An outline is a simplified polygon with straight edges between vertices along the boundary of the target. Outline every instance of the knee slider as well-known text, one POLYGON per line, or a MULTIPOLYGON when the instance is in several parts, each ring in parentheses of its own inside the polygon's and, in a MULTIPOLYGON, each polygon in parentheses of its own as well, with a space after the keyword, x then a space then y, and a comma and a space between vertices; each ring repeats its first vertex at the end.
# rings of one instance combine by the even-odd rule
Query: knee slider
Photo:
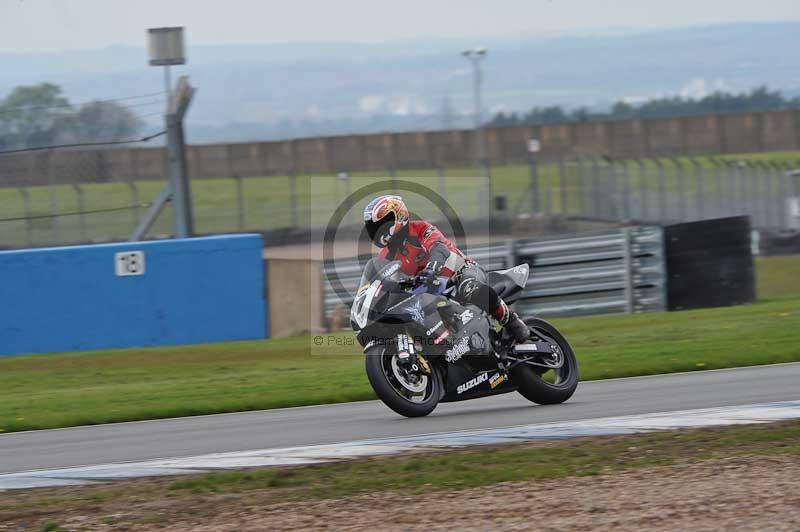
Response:
POLYGON ((473 304, 487 311, 493 312, 500 302, 499 298, 494 290, 489 286, 474 279, 466 279, 459 284, 457 292, 461 301, 473 304))

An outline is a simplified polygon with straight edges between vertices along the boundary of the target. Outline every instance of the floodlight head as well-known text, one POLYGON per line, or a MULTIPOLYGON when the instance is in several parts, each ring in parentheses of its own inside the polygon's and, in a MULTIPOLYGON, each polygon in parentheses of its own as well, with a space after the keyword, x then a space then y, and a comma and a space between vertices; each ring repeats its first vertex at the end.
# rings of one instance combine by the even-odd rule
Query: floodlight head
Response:
POLYGON ((163 27, 161 28, 153 28, 148 30, 149 55, 149 65, 154 66, 182 65, 186 63, 184 48, 184 27, 163 27))
POLYGON ((487 49, 483 47, 479 47, 481 48, 476 48, 465 50, 462 53, 463 56, 470 59, 474 57, 479 59, 484 57, 487 53, 487 49))

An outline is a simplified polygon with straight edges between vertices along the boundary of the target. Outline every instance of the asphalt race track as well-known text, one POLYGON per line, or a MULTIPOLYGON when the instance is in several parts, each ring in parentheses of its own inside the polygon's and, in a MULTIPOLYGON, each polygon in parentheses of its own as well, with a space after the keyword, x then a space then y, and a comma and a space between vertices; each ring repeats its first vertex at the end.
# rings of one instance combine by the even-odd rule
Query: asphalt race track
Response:
POLYGON ((544 407, 531 404, 515 393, 467 402, 442 404, 428 418, 406 419, 395 414, 378 401, 194 417, 8 434, 0 436, 0 473, 189 456, 212 453, 335 443, 364 439, 415 435, 439 432, 489 428, 660 412, 796 400, 800 398, 800 363, 589 382, 582 383, 572 400, 562 405, 544 407))

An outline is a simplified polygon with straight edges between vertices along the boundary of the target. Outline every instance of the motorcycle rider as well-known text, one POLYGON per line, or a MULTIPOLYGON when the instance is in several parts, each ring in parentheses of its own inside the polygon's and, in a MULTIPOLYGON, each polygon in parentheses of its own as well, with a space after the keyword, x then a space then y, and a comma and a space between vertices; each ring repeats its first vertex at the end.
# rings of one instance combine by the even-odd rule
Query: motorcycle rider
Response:
POLYGON ((369 202, 364 211, 364 220, 366 232, 374 244, 380 248, 379 257, 391 260, 399 260, 403 272, 428 285, 440 277, 448 278, 456 287, 454 300, 475 305, 496 318, 518 344, 529 339, 529 329, 514 311, 510 309, 486 281, 486 273, 477 262, 466 256, 432 224, 424 220, 410 220, 409 212, 401 197, 396 195, 382 195, 369 202))

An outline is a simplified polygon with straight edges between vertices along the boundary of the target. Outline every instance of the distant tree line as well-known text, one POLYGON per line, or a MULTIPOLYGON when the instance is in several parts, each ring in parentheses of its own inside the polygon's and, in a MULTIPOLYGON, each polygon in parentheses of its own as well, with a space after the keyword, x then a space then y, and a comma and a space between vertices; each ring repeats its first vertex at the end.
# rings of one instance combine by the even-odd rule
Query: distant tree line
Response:
POLYGON ((535 107, 526 113, 498 113, 487 125, 493 127, 548 124, 566 122, 583 122, 603 120, 643 119, 667 118, 714 113, 749 112, 758 112, 791 109, 800 109, 800 97, 786 98, 778 91, 772 91, 763 85, 749 92, 737 94, 718 91, 701 98, 684 98, 679 96, 653 99, 637 105, 622 101, 616 102, 608 112, 592 111, 585 107, 565 111, 561 106, 535 107))
POLYGON ((142 121, 127 108, 113 101, 95 101, 76 106, 72 105, 62 94, 62 90, 57 84, 43 83, 38 85, 16 87, 4 98, 0 99, 0 150, 36 147, 66 143, 95 142, 105 142, 129 139, 139 133, 143 125, 142 121))

